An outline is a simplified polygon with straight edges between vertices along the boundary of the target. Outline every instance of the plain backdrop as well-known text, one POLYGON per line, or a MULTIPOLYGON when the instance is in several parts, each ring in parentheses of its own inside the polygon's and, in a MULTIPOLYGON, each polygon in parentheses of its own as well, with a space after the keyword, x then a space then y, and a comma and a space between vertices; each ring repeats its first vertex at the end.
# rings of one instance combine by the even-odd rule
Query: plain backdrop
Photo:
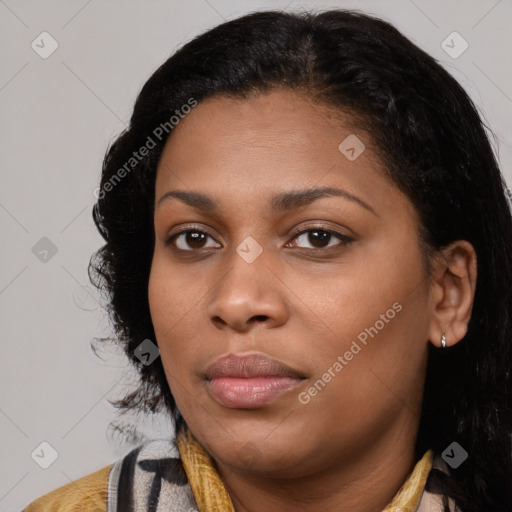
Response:
MULTIPOLYGON (((108 325, 86 271, 90 255, 103 243, 92 222, 91 212, 105 148, 124 127, 131 114, 136 95, 153 71, 184 43, 209 28, 250 11, 275 8, 291 10, 337 7, 354 8, 385 18, 445 66, 464 85, 497 138, 493 144, 508 184, 512 185, 512 66, 512 4, 510 0, 395 0, 311 2, 285 1, 195 0, 182 1, 76 0, 70 1, 0 0, 0 167, 2 175, 0 194, 1 257, 0 274, 1 346, 0 369, 0 511, 17 512, 40 495, 97 470, 127 453, 133 447, 106 433, 116 412, 107 400, 120 396, 134 380, 123 356, 114 350, 103 352, 101 360, 89 348, 92 338, 110 333, 108 325), (461 35, 454 44, 468 44, 467 50, 455 58, 444 50, 441 43, 454 31, 461 35), (40 466, 45 456, 48 463, 56 454, 56 460, 46 469, 40 466), (59 45, 50 56, 44 54, 59 45)), ((141 422, 140 428, 149 436, 171 435, 168 423, 162 420, 141 422)))

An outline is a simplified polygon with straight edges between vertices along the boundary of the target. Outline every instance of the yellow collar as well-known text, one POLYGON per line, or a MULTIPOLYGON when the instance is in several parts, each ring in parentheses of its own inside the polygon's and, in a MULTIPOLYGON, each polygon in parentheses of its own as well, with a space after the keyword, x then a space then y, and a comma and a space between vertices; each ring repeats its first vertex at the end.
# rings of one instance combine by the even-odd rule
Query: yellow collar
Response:
MULTIPOLYGON (((226 489, 222 482, 210 456, 198 442, 186 427, 177 436, 178 449, 197 504, 200 512, 235 512, 234 506, 226 489)), ((382 512, 415 512, 419 505, 426 481, 432 466, 433 454, 432 450, 428 450, 416 464, 412 472, 404 483, 391 502, 382 512)))

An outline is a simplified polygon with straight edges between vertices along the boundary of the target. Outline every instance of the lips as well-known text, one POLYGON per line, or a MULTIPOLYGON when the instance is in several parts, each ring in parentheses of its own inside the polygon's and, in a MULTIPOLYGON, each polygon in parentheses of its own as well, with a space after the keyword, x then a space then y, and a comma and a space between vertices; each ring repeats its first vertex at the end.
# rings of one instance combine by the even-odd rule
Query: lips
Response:
POLYGON ((213 399, 221 405, 230 408, 237 408, 252 409, 264 406, 283 394, 290 391, 299 385, 305 378, 298 371, 264 354, 252 354, 242 355, 230 354, 217 360, 206 369, 205 376, 208 390, 213 399))
POLYGON ((207 380, 221 377, 242 378, 271 377, 282 377, 301 378, 302 376, 299 372, 284 364, 264 354, 254 354, 242 355, 230 354, 215 361, 206 371, 207 380))

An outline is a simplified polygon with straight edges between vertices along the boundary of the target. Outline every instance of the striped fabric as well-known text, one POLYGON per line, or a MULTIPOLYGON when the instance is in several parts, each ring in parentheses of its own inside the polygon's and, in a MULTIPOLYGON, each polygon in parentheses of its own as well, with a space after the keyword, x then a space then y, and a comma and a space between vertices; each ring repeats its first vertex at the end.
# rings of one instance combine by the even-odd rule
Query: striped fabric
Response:
POLYGON ((164 440, 154 440, 135 449, 114 464, 109 476, 108 485, 107 512, 198 512, 197 506, 175 442, 164 440))

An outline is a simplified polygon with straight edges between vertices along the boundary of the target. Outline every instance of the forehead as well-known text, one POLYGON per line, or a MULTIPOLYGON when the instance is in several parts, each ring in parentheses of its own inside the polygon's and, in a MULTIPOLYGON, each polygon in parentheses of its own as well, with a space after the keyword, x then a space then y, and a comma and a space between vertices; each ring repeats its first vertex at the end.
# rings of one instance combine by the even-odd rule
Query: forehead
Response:
MULTIPOLYGON (((357 131, 353 118, 325 105, 315 103, 304 94, 284 89, 278 89, 264 94, 254 94, 247 98, 241 99, 218 95, 203 100, 175 127, 167 143, 165 153, 175 153, 170 157, 179 160, 183 153, 193 147, 213 157, 220 154, 242 152, 246 154, 250 152, 261 155, 265 153, 281 154, 285 160, 296 160, 301 156, 308 156, 313 146, 319 151, 323 149, 339 157, 338 145, 340 136, 357 131)), ((196 159, 197 152, 188 154, 188 161, 196 159)), ((364 135, 366 142, 370 142, 368 135, 364 135)))
POLYGON ((387 176, 369 134, 357 126, 352 117, 334 108, 311 101, 306 95, 287 90, 275 90, 265 94, 257 94, 245 99, 236 99, 218 95, 203 100, 186 115, 173 130, 167 141, 158 169, 156 187, 156 198, 170 188, 201 190, 219 197, 237 197, 239 202, 268 197, 281 190, 322 186, 340 186, 369 203, 392 206, 401 194, 387 176))

